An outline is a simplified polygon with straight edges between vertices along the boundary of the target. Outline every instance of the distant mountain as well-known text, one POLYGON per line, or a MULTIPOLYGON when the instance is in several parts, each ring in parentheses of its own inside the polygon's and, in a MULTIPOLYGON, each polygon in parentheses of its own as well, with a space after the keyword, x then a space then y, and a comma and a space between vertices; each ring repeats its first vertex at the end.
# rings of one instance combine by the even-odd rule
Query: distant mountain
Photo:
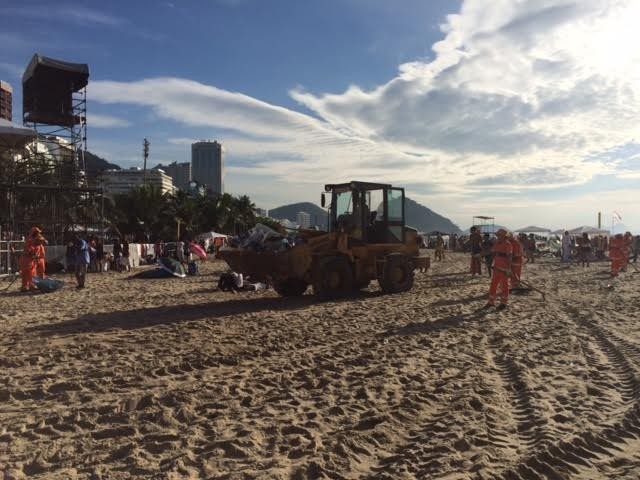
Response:
POLYGON ((447 218, 416 202, 409 198, 405 198, 405 216, 407 225, 415 228, 420 232, 427 232, 438 231, 444 233, 454 233, 458 234, 462 233, 459 227, 447 218))
POLYGON ((122 168, 117 165, 113 164, 102 158, 88 151, 86 151, 84 156, 85 160, 86 173, 90 183, 95 180, 100 173, 106 170, 112 169, 119 170, 122 168))
MULTIPOLYGON (((422 232, 439 231, 449 233, 462 233, 459 227, 446 218, 440 215, 410 199, 406 197, 405 202, 405 208, 406 224, 422 232)), ((315 204, 308 202, 303 202, 283 206, 269 210, 269 217, 279 219, 287 219, 295 223, 297 214, 302 211, 311 214, 312 220, 312 225, 317 226, 322 229, 326 229, 327 223, 327 214, 325 210, 315 204)))
POLYGON ((310 202, 301 202, 283 206, 269 210, 269 217, 276 219, 286 219, 296 223, 297 219, 297 214, 300 212, 305 212, 311 214, 311 223, 312 227, 316 226, 325 231, 327 227, 327 212, 322 208, 310 202))

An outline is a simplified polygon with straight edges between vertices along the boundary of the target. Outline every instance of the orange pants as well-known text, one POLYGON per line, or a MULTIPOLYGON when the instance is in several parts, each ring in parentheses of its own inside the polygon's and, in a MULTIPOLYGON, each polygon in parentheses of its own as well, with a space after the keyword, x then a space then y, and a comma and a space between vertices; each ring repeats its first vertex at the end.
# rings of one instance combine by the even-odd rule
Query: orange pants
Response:
POLYGON ((621 257, 612 257, 611 260, 611 276, 616 276, 618 275, 620 270, 624 267, 624 259, 621 257))
POLYGON ((36 276, 40 278, 45 278, 46 262, 44 258, 41 258, 36 261, 36 276))
POLYGON ((519 287, 522 270, 522 264, 520 264, 512 263, 511 268, 512 276, 510 280, 511 288, 515 288, 519 287))
POLYGON ((498 286, 500 286, 501 290, 501 303, 506 305, 508 303, 509 291, 509 276, 504 272, 495 268, 494 267, 493 274, 491 284, 490 286, 488 303, 493 305, 496 299, 498 286))
POLYGON ((28 290, 33 290, 36 288, 32 281, 33 277, 35 274, 35 262, 29 257, 23 255, 20 258, 20 268, 22 280, 22 286, 21 288, 23 291, 28 290))

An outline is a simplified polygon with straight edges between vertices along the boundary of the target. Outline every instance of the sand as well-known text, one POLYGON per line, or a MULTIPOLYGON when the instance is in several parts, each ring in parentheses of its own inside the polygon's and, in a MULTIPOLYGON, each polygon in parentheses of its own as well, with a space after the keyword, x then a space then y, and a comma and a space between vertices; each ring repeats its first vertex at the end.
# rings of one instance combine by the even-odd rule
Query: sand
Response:
POLYGON ((478 310, 485 302, 488 280, 467 275, 467 256, 456 253, 417 277, 414 289, 406 294, 380 295, 375 284, 358 298, 317 304, 312 296, 284 300, 272 292, 231 294, 213 291, 221 263, 206 263, 200 276, 179 280, 129 280, 126 274, 91 274, 84 292, 69 287, 50 295, 20 295, 16 285, 0 296, 0 478, 69 479, 283 479, 348 478, 432 479, 640 478, 640 277, 632 268, 608 289, 607 264, 565 268, 551 258, 526 267, 525 278, 546 292, 546 303, 538 293, 513 297, 508 311, 483 313, 478 310))

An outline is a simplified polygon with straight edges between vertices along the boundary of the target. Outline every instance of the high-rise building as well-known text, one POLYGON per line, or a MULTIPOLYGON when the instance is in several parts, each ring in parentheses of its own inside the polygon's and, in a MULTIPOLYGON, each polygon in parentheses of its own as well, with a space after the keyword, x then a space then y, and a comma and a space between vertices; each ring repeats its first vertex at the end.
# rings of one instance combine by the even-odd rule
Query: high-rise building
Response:
POLYGON ((192 180, 192 168, 191 163, 187 162, 181 163, 174 162, 166 166, 160 164, 154 167, 154 170, 161 170, 163 171, 172 178, 174 186, 179 189, 187 191, 192 180))
POLYGON ((212 193, 220 194, 224 193, 224 170, 223 145, 215 141, 201 141, 192 144, 192 155, 191 159, 192 175, 192 180, 206 186, 207 190, 212 193))
POLYGON ((101 173, 101 183, 106 196, 112 196, 120 194, 125 194, 145 184, 159 188, 162 193, 168 193, 172 194, 176 191, 173 183, 172 178, 160 170, 153 169, 146 172, 146 183, 145 180, 145 174, 143 170, 139 168, 133 168, 125 170, 107 170, 101 173))
POLYGON ((13 91, 11 85, 5 82, 0 80, 0 118, 10 121, 12 121, 12 103, 13 91))
POLYGON ((296 221, 300 228, 308 229, 311 228, 311 216, 309 213, 301 211, 297 213, 296 217, 296 221))

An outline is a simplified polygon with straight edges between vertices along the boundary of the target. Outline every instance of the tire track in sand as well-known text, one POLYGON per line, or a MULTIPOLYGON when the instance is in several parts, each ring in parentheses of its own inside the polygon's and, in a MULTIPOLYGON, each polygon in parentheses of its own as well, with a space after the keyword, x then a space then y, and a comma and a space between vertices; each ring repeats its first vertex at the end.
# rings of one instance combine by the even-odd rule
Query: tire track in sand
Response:
MULTIPOLYGON (((581 472, 597 469, 596 463, 604 457, 612 458, 618 452, 623 451, 628 440, 638 440, 640 436, 640 381, 636 375, 637 371, 628 360, 621 348, 611 341, 593 318, 591 313, 581 311, 570 305, 563 305, 564 309, 580 329, 586 332, 593 342, 605 356, 617 381, 609 387, 617 390, 627 408, 625 412, 612 422, 605 422, 577 434, 570 439, 544 445, 532 455, 523 459, 516 468, 506 472, 501 478, 508 479, 537 479, 541 478, 562 479, 572 475, 576 478, 582 478, 581 472)), ((587 362, 595 362, 594 358, 587 354, 587 362)))

